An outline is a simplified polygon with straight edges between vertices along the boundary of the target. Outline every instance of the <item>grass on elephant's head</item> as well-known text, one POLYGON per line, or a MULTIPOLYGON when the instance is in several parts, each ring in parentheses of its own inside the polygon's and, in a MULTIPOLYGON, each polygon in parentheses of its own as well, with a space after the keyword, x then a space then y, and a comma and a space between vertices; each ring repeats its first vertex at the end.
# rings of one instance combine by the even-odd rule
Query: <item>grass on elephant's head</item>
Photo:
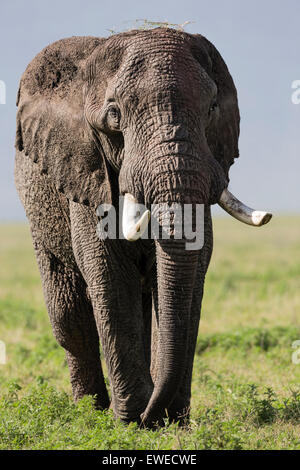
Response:
POLYGON ((0 449, 223 449, 300 449, 300 364, 292 363, 293 341, 300 339, 300 300, 299 296, 300 278, 300 217, 277 217, 260 230, 245 226, 229 218, 214 219, 214 251, 206 282, 193 376, 191 424, 187 430, 173 425, 154 431, 140 430, 134 425, 126 426, 113 419, 111 412, 93 411, 91 398, 87 397, 76 406, 71 399, 71 389, 63 350, 58 346, 53 338, 43 299, 41 284, 27 224, 0 225, 0 339, 7 345, 7 363, 0 366, 0 449))
POLYGON ((194 22, 190 21, 185 21, 180 24, 174 23, 167 21, 159 21, 144 19, 135 19, 137 20, 124 22, 126 25, 126 27, 118 28, 116 29, 115 27, 107 30, 112 34, 117 34, 121 32, 135 30, 137 29, 142 30, 148 30, 156 28, 169 28, 174 29, 180 31, 185 31, 185 28, 190 24, 194 22))

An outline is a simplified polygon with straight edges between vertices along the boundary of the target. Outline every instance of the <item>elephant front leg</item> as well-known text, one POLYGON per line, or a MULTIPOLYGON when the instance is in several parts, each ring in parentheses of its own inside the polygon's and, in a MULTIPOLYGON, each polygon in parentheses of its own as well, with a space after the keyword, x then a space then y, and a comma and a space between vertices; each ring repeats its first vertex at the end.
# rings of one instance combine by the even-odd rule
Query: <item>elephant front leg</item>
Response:
POLYGON ((133 260, 136 257, 134 253, 134 246, 124 240, 115 240, 111 239, 99 240, 96 232, 97 216, 88 208, 75 203, 70 205, 71 209, 72 231, 72 244, 77 264, 87 284, 89 294, 92 304, 98 332, 108 372, 111 392, 112 406, 115 416, 126 422, 133 421, 139 422, 141 413, 145 410, 153 389, 153 385, 150 374, 148 354, 144 339, 144 325, 141 277, 133 260))
POLYGON ((99 335, 107 366, 111 390, 112 406, 115 416, 126 422, 134 421, 139 423, 141 414, 145 409, 152 393, 153 387, 149 367, 149 361, 145 345, 142 301, 140 293, 135 291, 132 285, 124 285, 124 282, 112 282, 106 289, 99 285, 89 289, 92 301, 99 335))

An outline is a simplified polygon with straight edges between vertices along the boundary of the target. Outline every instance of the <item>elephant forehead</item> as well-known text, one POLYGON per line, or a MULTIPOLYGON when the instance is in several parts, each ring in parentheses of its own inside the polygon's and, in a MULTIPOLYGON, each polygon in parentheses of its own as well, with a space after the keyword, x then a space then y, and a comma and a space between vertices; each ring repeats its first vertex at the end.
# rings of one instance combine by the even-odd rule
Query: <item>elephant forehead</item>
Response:
POLYGON ((196 37, 185 32, 167 28, 158 28, 153 30, 139 31, 132 32, 125 42, 126 57, 127 63, 133 66, 140 65, 144 63, 150 64, 151 63, 155 64, 155 57, 159 61, 159 65, 166 63, 185 64, 187 60, 192 61, 192 58, 196 58, 198 62, 203 63, 206 69, 211 69, 212 65, 211 61, 204 38, 200 35, 196 37), (162 57, 165 60, 161 62, 162 57))
POLYGON ((201 93, 205 92, 207 96, 216 94, 217 90, 216 86, 214 82, 203 67, 193 56, 190 50, 186 47, 179 52, 175 46, 172 50, 161 47, 155 48, 148 52, 134 47, 131 51, 127 51, 121 65, 114 78, 114 85, 116 90, 116 94, 120 93, 124 98, 128 97, 132 100, 133 96, 142 99, 156 95, 162 96, 166 93, 174 91, 174 96, 186 95, 189 89, 189 95, 193 100, 201 93))
POLYGON ((172 41, 168 38, 160 37, 155 37, 145 41, 143 41, 141 37, 130 43, 127 49, 123 62, 124 69, 133 72, 139 72, 147 70, 151 70, 152 74, 160 74, 165 71, 174 71, 192 62, 193 57, 191 56, 188 44, 182 41, 172 41))

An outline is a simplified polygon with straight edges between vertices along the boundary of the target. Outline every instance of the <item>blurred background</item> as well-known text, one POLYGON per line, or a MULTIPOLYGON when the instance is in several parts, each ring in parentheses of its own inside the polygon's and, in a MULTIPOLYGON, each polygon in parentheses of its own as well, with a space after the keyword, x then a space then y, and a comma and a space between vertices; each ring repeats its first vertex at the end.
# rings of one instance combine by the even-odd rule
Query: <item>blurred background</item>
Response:
POLYGON ((299 149, 300 145, 299 121, 300 115, 300 105, 292 103, 292 83, 300 78, 300 65, 299 56, 300 4, 298 0, 254 0, 247 2, 236 0, 212 0, 208 1, 190 0, 179 1, 169 0, 153 0, 146 2, 135 0, 114 0, 113 4, 103 0, 53 0, 49 2, 34 0, 13 0, 1 3, 0 12, 1 23, 0 34, 0 78, 6 85, 6 104, 0 104, 0 221, 24 220, 25 216, 14 186, 13 175, 15 122, 16 108, 15 103, 19 80, 26 66, 39 51, 53 41, 74 35, 110 36, 111 30, 117 32, 136 27, 136 19, 143 19, 180 24, 190 21, 185 30, 191 33, 201 33, 214 43, 224 58, 234 79, 238 92, 241 116, 240 158, 231 170, 231 187, 236 195, 249 205, 272 211, 276 214, 299 213, 300 191, 299 179, 300 167, 299 149))

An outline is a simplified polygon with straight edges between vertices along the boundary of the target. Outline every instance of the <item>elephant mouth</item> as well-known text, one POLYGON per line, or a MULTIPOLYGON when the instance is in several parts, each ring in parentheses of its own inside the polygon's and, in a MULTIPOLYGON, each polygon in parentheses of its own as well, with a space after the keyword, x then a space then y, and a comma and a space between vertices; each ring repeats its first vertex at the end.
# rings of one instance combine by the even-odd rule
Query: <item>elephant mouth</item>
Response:
MULTIPOLYGON (((133 195, 126 192, 124 200, 123 213, 122 219, 123 225, 123 233, 125 238, 129 241, 136 241, 141 237, 147 228, 151 217, 151 212, 147 209, 140 215, 140 208, 141 206, 133 195)), ((224 189, 218 202, 218 205, 229 214, 233 217, 242 222, 249 225, 258 227, 266 224, 272 219, 272 214, 268 212, 252 209, 238 199, 227 189, 224 189)))

